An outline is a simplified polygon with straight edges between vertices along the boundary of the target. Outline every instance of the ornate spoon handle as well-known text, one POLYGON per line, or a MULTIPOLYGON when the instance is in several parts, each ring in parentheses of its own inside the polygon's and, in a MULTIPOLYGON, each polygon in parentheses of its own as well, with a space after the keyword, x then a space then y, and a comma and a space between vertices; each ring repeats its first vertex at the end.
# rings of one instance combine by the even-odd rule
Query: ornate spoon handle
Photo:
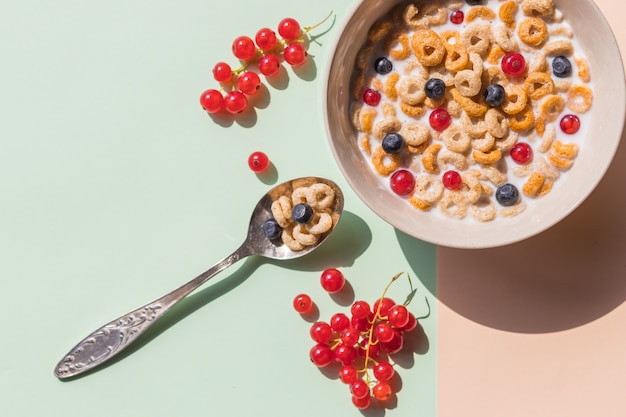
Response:
POLYGON ((187 283, 158 299, 124 315, 106 324, 93 332, 74 347, 56 366, 54 372, 57 377, 61 379, 72 377, 94 368, 111 359, 134 341, 172 307, 219 272, 241 259, 251 254, 247 246, 243 244, 239 249, 187 283))

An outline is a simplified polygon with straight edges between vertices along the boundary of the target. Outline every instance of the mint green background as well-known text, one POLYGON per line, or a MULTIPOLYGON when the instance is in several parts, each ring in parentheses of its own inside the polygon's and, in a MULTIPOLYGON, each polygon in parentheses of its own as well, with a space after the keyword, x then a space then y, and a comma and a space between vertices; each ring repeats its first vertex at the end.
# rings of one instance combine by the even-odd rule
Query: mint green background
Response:
MULTIPOLYGON (((291 301, 298 292, 310 292, 325 320, 354 300, 349 291, 333 299, 317 284, 320 271, 330 266, 342 268, 357 298, 376 299, 390 277, 401 271, 410 271, 418 291, 411 308, 418 316, 426 311, 424 296, 429 299, 433 314, 422 322, 426 339, 400 358, 402 385, 396 408, 386 411, 387 416, 436 416, 436 353, 435 248, 399 233, 372 214, 347 186, 332 158, 323 126, 322 88, 331 46, 354 1, 238 1, 234 2, 138 0, 100 2, 71 0, 4 1, 0 18, 0 280, 2 335, 0 362, 0 402, 3 416, 154 416, 361 415, 351 404, 347 388, 308 363, 308 323, 291 309, 291 301), (72 346, 96 327, 180 285, 234 250, 244 238, 251 209, 261 195, 275 183, 306 175, 326 176, 338 182, 346 194, 346 211, 335 234, 317 253, 282 264, 253 258, 231 267, 178 306, 120 360, 86 377, 62 383, 52 373, 54 365, 72 346), (263 26, 275 27, 282 17, 291 16, 309 26, 333 11, 336 19, 313 33, 322 35, 308 47, 312 60, 297 72, 288 67, 277 81, 266 83, 254 111, 235 121, 209 118, 197 105, 200 92, 215 85, 209 70, 220 59, 234 64, 229 45, 240 34, 252 35, 263 26), (246 167, 247 156, 254 150, 264 150, 275 164, 272 172, 259 178, 246 167)), ((403 279, 392 287, 391 295, 401 300, 409 290, 403 279)), ((365 415, 384 415, 379 409, 365 415)))

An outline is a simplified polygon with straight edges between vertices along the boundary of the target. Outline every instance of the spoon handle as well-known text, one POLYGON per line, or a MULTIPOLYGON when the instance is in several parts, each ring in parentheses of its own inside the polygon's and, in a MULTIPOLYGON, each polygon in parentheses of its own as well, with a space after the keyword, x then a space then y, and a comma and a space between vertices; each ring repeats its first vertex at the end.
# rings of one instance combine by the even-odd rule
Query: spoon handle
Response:
POLYGON ((57 365, 54 370, 54 375, 61 379, 72 377, 94 368, 111 359, 133 342, 172 307, 219 272, 241 259, 251 254, 249 248, 243 244, 239 249, 187 283, 160 298, 122 316, 106 324, 93 332, 76 345, 57 365))

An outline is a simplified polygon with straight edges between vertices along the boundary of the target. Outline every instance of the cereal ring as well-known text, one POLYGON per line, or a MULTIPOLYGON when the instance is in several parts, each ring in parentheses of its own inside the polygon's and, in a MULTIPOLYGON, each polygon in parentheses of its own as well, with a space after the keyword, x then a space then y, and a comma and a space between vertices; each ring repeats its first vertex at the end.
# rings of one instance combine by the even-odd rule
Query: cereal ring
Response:
POLYGON ((487 179, 496 186, 499 186, 507 182, 508 178, 506 174, 500 171, 494 166, 485 166, 481 171, 481 179, 487 179))
POLYGON ((293 228, 289 228, 291 229, 283 229, 282 233, 281 234, 281 238, 282 242, 292 250, 295 251, 300 251, 304 249, 305 245, 302 244, 295 240, 292 234, 293 232, 293 228))
POLYGON ((357 55, 356 59, 356 63, 355 65, 358 70, 362 72, 370 68, 371 63, 370 61, 375 45, 371 43, 369 43, 360 50, 357 55))
POLYGON ((397 118, 393 117, 388 117, 376 123, 373 128, 373 133, 375 138, 381 140, 389 133, 393 133, 397 132, 402 128, 402 124, 397 118))
POLYGON ((385 102, 381 104, 382 113, 385 118, 394 117, 396 116, 396 109, 394 105, 389 102, 385 102))
POLYGON ((554 182, 549 179, 547 177, 542 186, 538 191, 536 194, 536 197, 542 197, 549 193, 551 190, 554 182))
POLYGON ((423 154, 423 153, 430 145, 430 141, 428 140, 420 145, 414 146, 407 144, 406 146, 406 150, 410 153, 416 155, 423 154))
POLYGON ((367 132, 371 132, 373 127, 374 120, 377 115, 377 111, 373 108, 365 107, 361 112, 360 121, 360 126, 362 131, 367 132))
POLYGON ((331 228, 333 223, 332 218, 330 214, 325 212, 318 212, 320 213, 315 213, 315 215, 311 221, 305 225, 306 230, 313 235, 320 235, 326 232, 331 228))
POLYGON ((564 143, 558 140, 554 141, 551 147, 554 152, 556 156, 567 159, 573 159, 577 156, 578 152, 578 146, 573 143, 564 143))
POLYGON ((417 178, 415 188, 414 195, 421 200, 431 204, 440 200, 444 192, 444 188, 439 178, 435 176, 429 175, 423 175, 417 178))
POLYGON ((419 146, 423 144, 429 140, 430 136, 430 129, 423 125, 416 123, 408 123, 401 129, 400 134, 404 139, 407 145, 415 147, 419 146))
POLYGON ((532 109, 529 105, 523 111, 514 115, 509 116, 509 126, 513 131, 518 132, 523 132, 527 130, 532 127, 535 121, 535 117, 532 109))
POLYGON ((285 196, 281 196, 280 198, 271 203, 271 211, 274 218, 281 227, 284 228, 288 227, 292 222, 292 207, 291 200, 285 196))
POLYGON ((474 139, 471 141, 471 145, 472 149, 482 152, 487 152, 491 151, 494 147, 496 140, 494 136, 488 133, 481 138, 474 139))
POLYGON ((531 74, 535 72, 540 72, 547 73, 549 72, 549 68, 545 53, 540 51, 535 53, 528 66, 528 73, 531 74))
POLYGON ((477 96, 478 103, 472 98, 463 96, 456 88, 452 88, 450 91, 455 101, 457 101, 468 115, 472 117, 480 117, 484 115, 488 110, 488 106, 484 102, 484 97, 481 95, 477 96))
POLYGON ((529 176, 535 169, 532 164, 529 164, 525 165, 516 165, 511 168, 511 170, 512 174, 519 178, 524 178, 529 176))
POLYGON ((460 9, 464 7, 466 5, 465 4, 464 0, 448 0, 448 5, 447 5, 449 9, 455 11, 460 9))
POLYGON ((500 65, 492 65, 488 67, 483 71, 482 81, 484 86, 492 84, 499 84, 504 87, 510 84, 508 77, 502 72, 500 65))
POLYGON ((496 109, 492 108, 486 112, 485 117, 485 122, 487 127, 487 131, 496 138, 503 138, 508 132, 509 124, 508 120, 505 115, 496 109))
POLYGON ((547 179, 556 180, 560 177, 560 171, 556 167, 549 163, 546 158, 542 157, 537 159, 535 163, 536 170, 544 175, 547 179))
POLYGON ((496 139, 495 148, 500 150, 501 152, 505 152, 513 148, 513 146, 517 143, 518 139, 518 135, 516 133, 510 132, 509 131, 509 135, 507 137, 499 139, 496 139))
POLYGON ((384 176, 388 176, 400 167, 401 163, 401 156, 398 154, 387 154, 382 148, 382 146, 378 146, 374 151, 372 158, 372 162, 375 168, 379 175, 384 176))
POLYGON ((552 122, 556 120, 564 109, 565 107, 565 102, 563 98, 559 95, 549 95, 540 106, 539 114, 547 123, 552 122))
POLYGON ((533 16, 552 17, 555 13, 555 9, 552 0, 524 0, 522 4, 522 9, 524 14, 528 16, 533 16))
POLYGON ((509 27, 515 27, 516 23, 516 15, 518 11, 518 6, 516 2, 511 0, 504 3, 500 6, 499 13, 499 19, 509 27))
POLYGON ((411 55, 411 51, 409 45, 409 40, 406 34, 402 33, 395 39, 393 41, 388 47, 389 48, 388 55, 392 58, 396 60, 403 60, 407 58, 411 55))
POLYGON ((527 107, 527 103, 528 99, 525 91, 520 85, 510 84, 505 87, 505 98, 503 103, 501 107, 504 112, 509 115, 513 115, 517 114, 521 112, 527 107))
POLYGON ((468 134, 462 130, 460 126, 455 124, 451 124, 446 130, 442 132, 441 137, 447 149, 453 152, 461 153, 465 152, 469 148, 471 144, 471 140, 468 134))
POLYGON ((422 116, 426 113, 426 109, 422 106, 418 105, 411 105, 402 101, 400 103, 400 107, 403 113, 409 116, 417 118, 418 117, 422 116))
POLYGON ((523 186, 522 190, 525 195, 530 197, 536 194, 540 189, 543 185, 545 180, 545 176, 539 172, 535 171, 530 176, 523 186))
POLYGON ((447 31, 443 31, 439 34, 442 40, 446 43, 446 47, 450 45, 457 44, 459 44, 460 35, 458 31, 454 31, 448 30, 447 31))
POLYGON ((544 153, 548 151, 552 145, 552 144, 556 137, 556 131, 555 126, 551 124, 546 126, 545 133, 543 134, 541 143, 537 146, 537 150, 542 153, 544 153))
POLYGON ((480 201, 474 203, 470 205, 470 213, 473 218, 477 220, 482 222, 486 222, 494 220, 497 214, 497 211, 493 202, 489 199, 485 199, 484 202, 480 201))
POLYGON ((405 9, 403 15, 403 19, 406 24, 411 28, 415 30, 419 29, 423 29, 428 27, 428 20, 424 18, 419 15, 419 10, 417 6, 413 4, 409 4, 405 9))
POLYGON ((457 118, 461 117, 462 114, 464 114, 461 105, 457 102, 453 100, 449 100, 447 104, 446 108, 448 112, 452 117, 457 118))
POLYGON ((371 145, 369 135, 365 134, 363 134, 360 139, 360 142, 361 148, 366 154, 371 156, 371 145))
POLYGON ((586 83, 590 81, 590 73, 588 64, 586 60, 582 57, 578 55, 574 55, 574 57, 573 58, 578 68, 577 74, 581 80, 582 81, 586 83))
POLYGON ((480 19, 485 20, 490 22, 496 19, 496 14, 489 8, 484 6, 472 7, 467 14, 466 19, 467 23, 480 19))
POLYGON ((535 130, 537 134, 541 137, 544 135, 546 127, 546 123, 545 119, 543 115, 539 115, 535 120, 535 130))
POLYGON ((421 160, 422 160, 422 164, 425 170, 430 173, 434 173, 437 172, 438 168, 437 160, 437 156, 443 145, 436 143, 431 145, 423 152, 421 160))
POLYGON ((429 67, 436 66, 443 62, 445 56, 446 50, 444 42, 438 35, 437 33, 431 30, 419 30, 412 35, 411 42, 411 46, 419 62, 423 65, 429 67))
POLYGON ((424 100, 424 105, 429 108, 433 109, 446 106, 446 98, 444 97, 440 99, 436 100, 428 97, 424 100))
POLYGON ((530 46, 537 47, 545 43, 548 38, 548 31, 546 23, 542 19, 534 17, 529 17, 521 21, 517 32, 519 37, 522 42, 530 46))
POLYGON ((454 78, 454 82, 455 86, 459 92, 463 95, 467 97, 472 97, 476 95, 480 92, 482 85, 480 74, 477 73, 471 70, 463 70, 458 72, 457 72, 454 78))
POLYGON ((468 208, 468 203, 466 199, 461 192, 450 192, 445 194, 443 198, 440 201, 438 205, 439 208, 442 213, 450 217, 461 219, 466 217, 468 208))
POLYGON ((526 204, 522 201, 521 201, 516 204, 510 207, 507 207, 500 210, 500 216, 507 218, 513 217, 520 214, 521 213, 526 209, 526 204))
POLYGON ((457 170, 462 171, 467 169, 469 165, 468 161, 465 155, 444 149, 439 153, 438 162, 439 164, 444 167, 450 164, 457 170))
POLYGON ((468 65, 469 61, 469 54, 464 46, 460 44, 447 44, 446 48, 447 52, 444 64, 446 69, 451 72, 455 73, 464 69, 468 65))
POLYGON ((472 153, 472 158, 478 163, 484 165, 488 165, 493 164, 499 161, 502 157, 502 153, 499 149, 495 149, 488 152, 482 152, 475 149, 472 153))
POLYGON ((323 183, 315 183, 307 188, 306 198, 309 205, 313 208, 319 210, 323 210, 329 208, 333 203, 335 199, 335 193, 333 189, 328 185, 323 183))
POLYGON ((429 79, 429 70, 425 69, 420 62, 416 59, 412 59, 406 63, 404 71, 405 75, 411 75, 423 78, 424 79, 429 79))
POLYGON ((493 28, 494 40, 496 44, 502 48, 502 50, 506 52, 516 51, 520 48, 517 43, 513 37, 514 35, 512 31, 505 26, 499 25, 493 28))
POLYGON ((541 72, 533 72, 528 75, 524 83, 524 89, 529 97, 534 100, 537 100, 554 92, 554 83, 551 77, 547 73, 541 72))
POLYGON ((387 78, 384 85, 384 91, 387 97, 392 100, 396 100, 398 96, 396 85, 399 79, 399 74, 396 72, 392 72, 387 78))
POLYGON ((550 42, 545 45, 543 49, 547 56, 555 56, 562 55, 571 56, 574 51, 574 46, 570 40, 555 40, 557 41, 550 42))
POLYGON ((397 84, 397 94, 404 103, 414 106, 423 102, 426 97, 425 90, 424 88, 427 80, 421 77, 415 76, 406 76, 397 84))
POLYGON ((495 66, 499 63, 501 59, 506 53, 498 44, 494 43, 491 48, 488 54, 486 59, 488 63, 495 66))
POLYGON ((370 88, 371 88, 377 91, 383 90, 384 88, 382 81, 377 78, 373 78, 370 83, 370 88))
POLYGON ((464 112, 461 117, 461 121, 463 129, 473 138, 483 138, 487 130, 487 126, 486 122, 482 119, 473 119, 464 112))
POLYGON ((562 158, 557 155, 553 153, 549 153, 548 152, 547 157, 550 163, 557 168, 561 169, 562 170, 566 170, 570 168, 573 164, 574 161, 570 159, 562 158))
POLYGON ((308 187, 298 187, 292 191, 291 197, 291 201, 294 207, 296 204, 307 203, 307 199, 308 187))
POLYGON ((461 35, 460 42, 464 45, 468 52, 474 52, 478 54, 482 57, 486 56, 490 49, 492 41, 492 32, 489 24, 474 24, 469 26, 461 35))
POLYGON ((316 244, 319 239, 319 234, 314 234, 308 231, 306 227, 302 224, 295 224, 292 230, 292 235, 295 241, 304 246, 310 246, 316 244))
POLYGON ((437 4, 429 5, 423 13, 423 16, 427 19, 430 26, 435 26, 442 25, 446 23, 448 19, 448 13, 446 8, 441 7, 437 4))
POLYGON ((477 202, 482 195, 482 186, 479 180, 480 172, 478 171, 466 171, 461 174, 462 180, 462 190, 469 203, 473 203, 477 202))
POLYGON ((550 36, 560 36, 568 38, 573 38, 573 32, 571 28, 568 24, 560 24, 558 25, 553 25, 549 28, 549 32, 550 36))
POLYGON ((555 90, 558 92, 566 92, 570 89, 572 85, 572 81, 570 80, 557 80, 555 83, 555 90))
POLYGON ((424 211, 429 210, 432 206, 433 205, 429 203, 423 200, 422 200, 415 196, 411 196, 409 199, 409 203, 414 207, 420 210, 424 211))
POLYGON ((568 94, 567 107, 572 111, 581 114, 586 113, 591 108, 593 100, 593 93, 591 89, 585 86, 581 85, 574 85, 568 90, 568 94))
POLYGON ((428 78, 434 78, 441 79, 448 88, 454 85, 454 79, 453 75, 446 70, 444 66, 431 67, 428 78))

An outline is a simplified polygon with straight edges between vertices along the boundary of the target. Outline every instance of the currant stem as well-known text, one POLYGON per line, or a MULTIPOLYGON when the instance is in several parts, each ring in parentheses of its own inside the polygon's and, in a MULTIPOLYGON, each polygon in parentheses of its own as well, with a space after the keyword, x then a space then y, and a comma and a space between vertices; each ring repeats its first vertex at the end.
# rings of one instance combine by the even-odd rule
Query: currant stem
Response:
POLYGON ((326 22, 334 13, 335 12, 331 11, 328 16, 324 18, 321 22, 318 23, 313 26, 306 27, 302 28, 304 29, 302 35, 303 35, 320 26, 326 22))

